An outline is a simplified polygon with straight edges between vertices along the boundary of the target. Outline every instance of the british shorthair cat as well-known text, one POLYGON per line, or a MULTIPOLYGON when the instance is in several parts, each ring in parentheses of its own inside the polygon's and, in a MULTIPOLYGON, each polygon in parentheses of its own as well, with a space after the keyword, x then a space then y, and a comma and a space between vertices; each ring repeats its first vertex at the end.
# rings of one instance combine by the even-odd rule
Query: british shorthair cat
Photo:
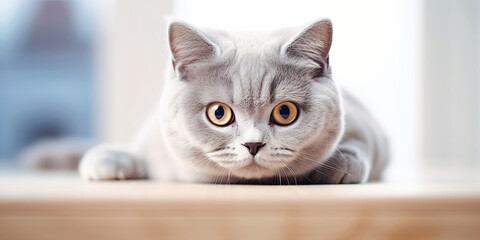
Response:
POLYGON ((279 30, 266 33, 231 33, 217 30, 201 29, 182 22, 173 22, 169 25, 168 36, 175 76, 167 81, 158 107, 146 122, 130 150, 101 144, 89 150, 80 163, 79 170, 82 177, 89 180, 129 179, 149 178, 170 181, 213 183, 290 184, 361 183, 380 179, 389 156, 387 139, 379 126, 362 104, 349 93, 341 90, 333 79, 329 62, 329 52, 332 42, 332 25, 330 20, 320 20, 304 28, 279 30))

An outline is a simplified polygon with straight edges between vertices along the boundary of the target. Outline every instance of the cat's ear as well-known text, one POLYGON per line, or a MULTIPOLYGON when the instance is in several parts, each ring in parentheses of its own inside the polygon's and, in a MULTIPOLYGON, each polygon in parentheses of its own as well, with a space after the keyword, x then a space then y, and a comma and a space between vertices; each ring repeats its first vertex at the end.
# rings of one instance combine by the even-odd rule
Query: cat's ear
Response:
POLYGON ((284 48, 284 52, 289 56, 299 58, 306 58, 314 61, 320 68, 316 75, 319 76, 325 74, 328 69, 329 53, 332 41, 332 24, 329 19, 325 19, 316 22, 312 24, 306 28, 286 44, 284 48))
POLYGON ((172 63, 175 70, 181 75, 187 75, 188 67, 194 64, 212 57, 215 55, 215 45, 202 33, 186 23, 176 21, 178 22, 171 22, 169 26, 168 33, 170 49, 172 54, 172 63))

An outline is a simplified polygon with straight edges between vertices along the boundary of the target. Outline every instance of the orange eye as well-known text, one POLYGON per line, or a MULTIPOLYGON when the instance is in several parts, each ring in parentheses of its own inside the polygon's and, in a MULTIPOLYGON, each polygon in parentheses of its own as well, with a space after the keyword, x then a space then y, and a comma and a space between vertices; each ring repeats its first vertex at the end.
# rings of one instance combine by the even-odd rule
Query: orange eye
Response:
POLYGON ((283 126, 288 125, 294 122, 298 115, 298 110, 296 106, 293 102, 282 102, 275 107, 272 112, 272 118, 276 124, 283 125, 283 126))
POLYGON ((225 126, 233 122, 233 116, 234 118, 233 112, 229 106, 223 103, 218 102, 214 102, 209 105, 207 109, 207 116, 210 121, 214 124, 218 126, 225 126))

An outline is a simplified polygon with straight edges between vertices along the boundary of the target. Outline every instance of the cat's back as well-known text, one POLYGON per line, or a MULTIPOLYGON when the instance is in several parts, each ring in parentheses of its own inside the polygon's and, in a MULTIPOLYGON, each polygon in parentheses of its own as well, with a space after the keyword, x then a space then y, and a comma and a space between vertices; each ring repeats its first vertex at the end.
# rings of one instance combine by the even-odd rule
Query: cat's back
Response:
POLYGON ((389 159, 389 143, 386 134, 381 126, 366 107, 362 104, 360 100, 348 91, 342 88, 342 102, 345 115, 345 131, 340 144, 347 144, 354 142, 364 144, 367 151, 368 156, 371 160, 371 172, 369 180, 378 180, 389 159))

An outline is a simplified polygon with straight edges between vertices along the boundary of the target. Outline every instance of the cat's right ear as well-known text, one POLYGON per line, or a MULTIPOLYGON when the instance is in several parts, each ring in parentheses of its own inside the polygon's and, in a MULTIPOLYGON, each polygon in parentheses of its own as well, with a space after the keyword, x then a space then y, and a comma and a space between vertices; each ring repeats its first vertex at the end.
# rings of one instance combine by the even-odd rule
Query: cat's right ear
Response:
POLYGON ((172 54, 172 63, 175 70, 183 79, 187 78, 189 67, 199 62, 210 58, 215 55, 215 45, 202 33, 186 23, 176 21, 170 23, 169 26, 168 33, 170 49, 172 54))

